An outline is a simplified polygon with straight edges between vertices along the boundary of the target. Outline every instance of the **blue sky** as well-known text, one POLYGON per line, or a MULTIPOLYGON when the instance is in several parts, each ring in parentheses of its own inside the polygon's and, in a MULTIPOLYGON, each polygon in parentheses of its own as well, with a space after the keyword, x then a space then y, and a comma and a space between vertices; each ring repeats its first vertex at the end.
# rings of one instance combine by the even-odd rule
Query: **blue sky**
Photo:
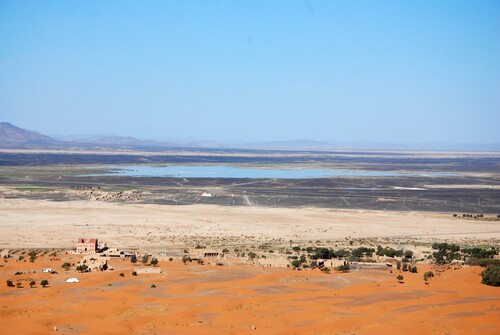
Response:
POLYGON ((446 142, 451 143, 500 143, 500 1, 222 1, 0 1, 0 120, 50 135, 101 134, 129 135, 144 139, 190 138, 245 142, 299 139, 338 141, 404 143, 446 142))

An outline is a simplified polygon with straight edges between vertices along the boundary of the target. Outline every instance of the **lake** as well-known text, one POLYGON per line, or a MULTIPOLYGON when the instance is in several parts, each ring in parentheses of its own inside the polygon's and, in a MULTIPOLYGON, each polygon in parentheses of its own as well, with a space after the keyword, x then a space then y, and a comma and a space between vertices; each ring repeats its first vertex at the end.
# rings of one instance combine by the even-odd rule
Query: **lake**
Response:
POLYGON ((241 167, 214 165, 201 165, 197 166, 187 165, 174 165, 170 166, 124 166, 120 167, 112 166, 103 167, 110 169, 109 173, 98 175, 112 175, 138 177, 166 177, 189 178, 262 178, 291 179, 310 178, 333 177, 355 176, 364 177, 382 177, 405 176, 451 176, 451 174, 437 173, 403 173, 384 171, 363 171, 341 170, 319 169, 298 169, 261 168, 241 167))

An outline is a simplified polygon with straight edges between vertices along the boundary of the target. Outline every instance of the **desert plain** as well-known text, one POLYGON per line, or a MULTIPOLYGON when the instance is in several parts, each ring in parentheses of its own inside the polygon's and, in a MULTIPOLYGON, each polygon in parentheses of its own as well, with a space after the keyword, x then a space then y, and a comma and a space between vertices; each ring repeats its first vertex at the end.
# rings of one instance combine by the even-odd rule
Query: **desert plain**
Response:
MULTIPOLYGON (((36 166, 12 165, 12 154, 8 153, 0 170, 0 249, 5 257, 0 262, 0 330, 2 334, 386 334, 498 334, 500 327, 500 290, 481 283, 482 268, 456 261, 437 265, 432 258, 432 243, 453 243, 464 247, 499 248, 500 224, 496 212, 499 208, 498 172, 473 163, 477 158, 468 156, 436 159, 428 169, 437 172, 473 169, 460 175, 333 178, 302 180, 242 180, 122 177, 116 176, 81 176, 82 165, 59 165, 45 162, 36 166), (324 260, 328 271, 308 266, 292 267, 292 260, 303 258, 312 262, 310 251, 320 247, 346 251, 364 247, 376 249, 380 246, 413 251, 411 263, 419 269, 416 273, 396 269, 396 259, 382 256, 367 257, 352 263, 349 271, 336 271, 334 261, 324 260), (107 271, 77 272, 76 265, 88 256, 71 253, 78 238, 95 238, 109 247, 149 256, 158 260, 157 265, 136 263, 125 257, 107 257, 107 271), (204 251, 217 253, 218 257, 202 257, 204 251), (422 274, 433 271, 434 276, 425 281, 422 274), (78 283, 66 283, 66 278, 78 278, 78 283), (212 192, 210 197, 201 197, 202 192, 212 192), (15 287, 4 285, 11 280, 15 287), (53 273, 41 272, 49 267, 53 273), (42 279, 49 282, 42 288, 42 279), (29 254, 36 254, 32 262, 29 254)), ((410 162, 401 159, 390 169, 409 168, 410 162)), ((497 167, 498 156, 478 158, 497 167)), ((31 152, 16 161, 38 161, 31 152)))

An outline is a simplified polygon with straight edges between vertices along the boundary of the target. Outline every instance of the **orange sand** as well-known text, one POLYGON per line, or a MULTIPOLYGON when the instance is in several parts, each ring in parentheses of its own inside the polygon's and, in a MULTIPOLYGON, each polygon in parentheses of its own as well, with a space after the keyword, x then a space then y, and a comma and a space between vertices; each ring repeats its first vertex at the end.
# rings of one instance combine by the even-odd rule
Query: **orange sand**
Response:
POLYGON ((498 334, 500 329, 500 289, 480 284, 482 268, 474 267, 438 272, 434 269, 435 277, 425 286, 422 274, 429 269, 420 266, 418 274, 404 273, 404 284, 396 283, 397 270, 362 270, 344 274, 335 273, 324 274, 317 270, 297 271, 246 266, 222 267, 175 262, 160 262, 163 273, 131 276, 132 265, 126 260, 111 260, 114 271, 80 274, 70 271, 66 274, 60 265, 65 261, 75 262, 79 257, 63 255, 60 260, 50 261, 46 258, 38 259, 33 263, 10 259, 0 267, 0 333, 7 334, 422 334, 498 334), (46 288, 29 288, 29 280, 24 282, 24 288, 7 288, 5 280, 26 280, 31 278, 38 283, 43 279, 48 279, 51 285, 46 288), (43 274, 40 269, 49 266, 57 270, 59 274, 43 274), (79 277, 80 283, 67 284, 63 281, 69 277, 79 277), (33 271, 37 273, 14 275, 16 271, 33 271), (119 272, 124 272, 126 277, 120 277, 119 272))

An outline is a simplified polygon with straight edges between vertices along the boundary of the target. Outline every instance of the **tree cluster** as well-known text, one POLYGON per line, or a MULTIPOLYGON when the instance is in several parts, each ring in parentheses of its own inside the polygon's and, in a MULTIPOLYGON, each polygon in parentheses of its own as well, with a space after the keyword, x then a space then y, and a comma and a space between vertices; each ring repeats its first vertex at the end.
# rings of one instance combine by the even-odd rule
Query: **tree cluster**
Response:
POLYGON ((381 256, 385 256, 393 258, 395 257, 399 257, 403 256, 404 252, 403 250, 398 250, 388 247, 382 248, 384 247, 378 246, 377 248, 376 255, 381 256))
POLYGON ((448 262, 450 262, 455 259, 459 259, 461 254, 457 253, 460 251, 460 247, 454 244, 442 243, 433 243, 432 248, 437 251, 433 253, 433 256, 437 264, 444 264, 448 262))

